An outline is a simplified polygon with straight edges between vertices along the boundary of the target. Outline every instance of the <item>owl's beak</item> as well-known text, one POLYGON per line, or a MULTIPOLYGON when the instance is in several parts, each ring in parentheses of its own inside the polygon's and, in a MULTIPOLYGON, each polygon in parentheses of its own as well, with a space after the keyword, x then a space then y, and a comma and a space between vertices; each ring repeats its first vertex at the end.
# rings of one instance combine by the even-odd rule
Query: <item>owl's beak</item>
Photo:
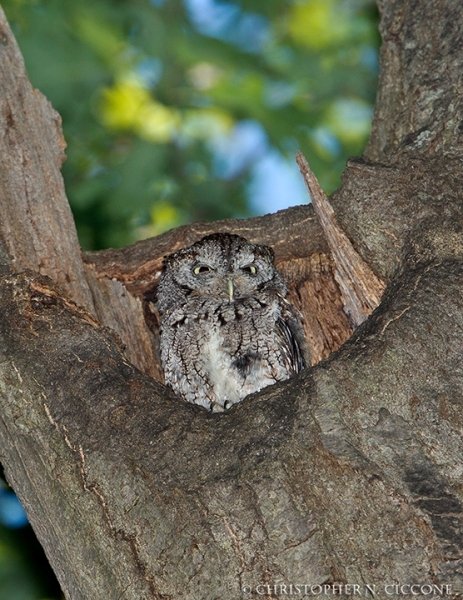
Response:
POLYGON ((228 279, 227 282, 227 288, 229 296, 229 299, 230 303, 233 301, 234 297, 234 285, 232 279, 228 279))

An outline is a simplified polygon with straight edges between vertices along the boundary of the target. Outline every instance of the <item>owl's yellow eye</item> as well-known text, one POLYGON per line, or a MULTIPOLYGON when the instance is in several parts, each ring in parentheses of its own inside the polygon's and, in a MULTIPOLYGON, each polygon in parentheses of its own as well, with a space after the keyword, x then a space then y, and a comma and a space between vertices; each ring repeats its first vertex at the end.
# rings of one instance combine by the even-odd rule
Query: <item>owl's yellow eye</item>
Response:
POLYGON ((193 269, 193 271, 194 275, 198 275, 209 272, 213 269, 207 265, 203 264, 197 264, 193 269))
POLYGON ((248 274, 252 275, 256 275, 257 273, 257 268, 254 264, 250 264, 242 267, 241 268, 242 271, 248 274))

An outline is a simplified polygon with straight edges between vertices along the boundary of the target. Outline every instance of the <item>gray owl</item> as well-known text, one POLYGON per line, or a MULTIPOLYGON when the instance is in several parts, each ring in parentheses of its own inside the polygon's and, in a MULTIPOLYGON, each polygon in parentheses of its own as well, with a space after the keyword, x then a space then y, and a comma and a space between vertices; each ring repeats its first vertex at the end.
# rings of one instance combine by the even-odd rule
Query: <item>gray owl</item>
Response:
POLYGON ((309 363, 309 354, 301 323, 301 315, 285 298, 287 289, 283 279, 274 266, 274 254, 270 247, 250 244, 242 237, 223 233, 206 236, 198 242, 166 257, 157 293, 158 310, 161 318, 160 339, 161 358, 166 384, 187 401, 217 412, 221 411, 244 399, 248 395, 276 382, 284 380, 297 373, 309 363))

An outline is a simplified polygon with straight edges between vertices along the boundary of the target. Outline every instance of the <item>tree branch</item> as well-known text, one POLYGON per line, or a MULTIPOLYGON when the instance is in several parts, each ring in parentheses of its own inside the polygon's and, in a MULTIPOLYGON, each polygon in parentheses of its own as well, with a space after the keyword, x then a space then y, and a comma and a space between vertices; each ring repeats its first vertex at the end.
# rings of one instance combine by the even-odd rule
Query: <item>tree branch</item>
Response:
POLYGON ((30 269, 52 277, 65 293, 93 313, 93 305, 89 289, 86 283, 74 221, 66 198, 60 169, 65 158, 64 149, 66 145, 61 130, 61 119, 41 93, 33 89, 28 79, 21 54, 0 6, 0 70, 2 82, 0 100, 0 188, 2 192, 2 200, 0 204, 1 238, 10 260, 12 269, 17 272, 30 269))
POLYGON ((384 283, 375 275, 371 269, 356 251, 348 238, 339 226, 327 197, 310 168, 302 153, 298 152, 296 156, 296 160, 304 180, 315 211, 333 256, 336 267, 335 276, 340 288, 346 312, 355 328, 364 321, 379 304, 385 287, 384 283))

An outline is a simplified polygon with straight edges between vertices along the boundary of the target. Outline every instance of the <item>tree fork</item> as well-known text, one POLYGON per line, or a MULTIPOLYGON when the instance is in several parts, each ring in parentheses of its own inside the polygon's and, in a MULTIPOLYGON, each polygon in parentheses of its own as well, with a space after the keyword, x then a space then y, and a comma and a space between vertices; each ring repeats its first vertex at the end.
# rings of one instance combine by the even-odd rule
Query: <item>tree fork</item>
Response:
POLYGON ((362 261, 387 287, 378 307, 352 334, 335 276, 335 262, 311 207, 301 207, 254 220, 193 225, 123 249, 81 255, 59 172, 64 147, 55 112, 27 80, 22 60, 2 12, 0 23, 0 131, 0 235, 2 242, 0 296, 0 458, 68 598, 181 599, 237 598, 273 585, 375 585, 377 598, 386 598, 385 584, 450 585, 452 598, 463 594, 462 434, 463 238, 460 74, 463 65, 462 6, 458 1, 406 3, 381 0, 381 76, 372 134, 364 158, 349 161, 341 188, 330 197, 335 222, 362 261), (267 388, 223 414, 210 414, 173 396, 161 383, 155 360, 156 326, 153 298, 163 255, 220 228, 275 247, 277 263, 290 282, 292 300, 304 310, 309 340, 320 363, 288 381, 267 388))

